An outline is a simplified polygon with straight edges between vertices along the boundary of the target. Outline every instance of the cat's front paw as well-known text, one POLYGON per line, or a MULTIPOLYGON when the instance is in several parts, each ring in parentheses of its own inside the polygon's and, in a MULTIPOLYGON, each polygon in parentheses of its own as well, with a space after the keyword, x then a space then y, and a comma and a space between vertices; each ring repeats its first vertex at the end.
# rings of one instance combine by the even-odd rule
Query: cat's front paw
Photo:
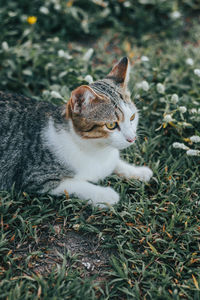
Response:
POLYGON ((105 204, 112 205, 116 204, 119 200, 119 196, 117 192, 115 192, 112 188, 108 187, 104 188, 101 188, 101 191, 98 191, 98 192, 92 199, 93 204, 98 206, 101 207, 105 207, 105 204))
POLYGON ((133 177, 140 180, 140 181, 147 182, 150 180, 153 175, 153 174, 152 170, 148 167, 144 167, 146 166, 142 167, 138 167, 135 169, 135 173, 133 177))

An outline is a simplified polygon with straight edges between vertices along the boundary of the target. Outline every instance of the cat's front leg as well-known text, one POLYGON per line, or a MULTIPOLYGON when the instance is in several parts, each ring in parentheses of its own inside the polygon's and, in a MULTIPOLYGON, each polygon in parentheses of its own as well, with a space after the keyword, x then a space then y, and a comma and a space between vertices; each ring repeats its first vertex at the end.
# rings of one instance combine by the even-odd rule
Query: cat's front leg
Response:
POLYGON ((149 181, 153 174, 152 170, 149 168, 144 166, 140 167, 139 167, 132 165, 129 164, 121 160, 119 160, 116 167, 114 171, 115 173, 126 178, 133 178, 141 180, 139 181, 147 182, 149 181))
POLYGON ((103 187, 95 185, 86 181, 75 179, 67 179, 63 181, 62 181, 59 186, 50 192, 50 194, 55 195, 60 195, 64 194, 65 189, 69 194, 73 194, 77 196, 81 199, 87 200, 90 199, 94 205, 101 206, 102 206, 102 203, 107 203, 105 204, 113 205, 118 202, 119 198, 119 196, 112 188, 108 187, 103 187))

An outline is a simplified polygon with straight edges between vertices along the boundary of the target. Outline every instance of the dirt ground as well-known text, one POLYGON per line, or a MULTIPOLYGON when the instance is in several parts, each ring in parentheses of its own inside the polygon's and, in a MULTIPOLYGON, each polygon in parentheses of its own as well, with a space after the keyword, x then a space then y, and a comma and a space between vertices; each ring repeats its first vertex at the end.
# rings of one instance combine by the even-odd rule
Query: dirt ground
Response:
POLYGON ((22 245, 18 244, 13 247, 13 256, 19 264, 23 263, 27 264, 29 270, 41 275, 46 276, 54 269, 63 265, 64 257, 66 260, 66 270, 69 266, 78 270, 82 277, 96 275, 94 276, 103 281, 104 273, 108 268, 108 263, 111 252, 101 247, 101 241, 98 240, 95 234, 85 234, 72 230, 66 230, 61 224, 56 224, 54 227, 55 233, 49 233, 48 226, 44 225, 39 228, 40 235, 37 240, 33 239, 27 240, 22 245))

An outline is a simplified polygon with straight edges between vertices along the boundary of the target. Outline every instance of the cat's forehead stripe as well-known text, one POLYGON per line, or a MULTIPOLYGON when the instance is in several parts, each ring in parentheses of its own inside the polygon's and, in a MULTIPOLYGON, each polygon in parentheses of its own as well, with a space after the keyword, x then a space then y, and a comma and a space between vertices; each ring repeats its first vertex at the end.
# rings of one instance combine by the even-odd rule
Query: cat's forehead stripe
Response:
POLYGON ((90 85, 95 92, 103 94, 109 98, 110 98, 113 103, 114 101, 114 104, 118 104, 120 100, 123 100, 123 97, 116 85, 111 85, 113 84, 109 83, 105 80, 100 80, 90 84, 90 85))
POLYGON ((115 111, 115 115, 116 115, 118 123, 119 122, 123 122, 124 120, 124 113, 118 106, 115 111))
POLYGON ((129 104, 129 103, 126 102, 123 97, 121 88, 120 88, 113 83, 106 79, 104 79, 95 82, 91 84, 90 85, 95 92, 98 93, 102 94, 109 98, 111 101, 115 106, 115 114, 118 122, 123 122, 125 118, 124 114, 125 112, 124 107, 129 104))

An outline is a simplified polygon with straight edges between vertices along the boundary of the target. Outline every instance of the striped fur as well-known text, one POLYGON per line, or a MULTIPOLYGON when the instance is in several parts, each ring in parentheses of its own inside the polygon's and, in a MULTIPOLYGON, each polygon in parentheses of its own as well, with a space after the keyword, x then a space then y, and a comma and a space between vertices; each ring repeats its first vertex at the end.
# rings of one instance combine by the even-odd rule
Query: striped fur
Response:
POLYGON ((68 129, 68 122, 61 120, 61 109, 47 102, 38 102, 20 95, 6 94, 0 91, 0 141, 0 190, 10 190, 14 183, 17 190, 21 190, 35 192, 45 191, 46 192, 58 185, 58 183, 66 176, 73 176, 74 174, 73 170, 69 167, 65 168, 60 164, 46 146, 43 144, 41 134, 42 130, 46 125, 50 116, 54 119, 56 126, 68 129))

